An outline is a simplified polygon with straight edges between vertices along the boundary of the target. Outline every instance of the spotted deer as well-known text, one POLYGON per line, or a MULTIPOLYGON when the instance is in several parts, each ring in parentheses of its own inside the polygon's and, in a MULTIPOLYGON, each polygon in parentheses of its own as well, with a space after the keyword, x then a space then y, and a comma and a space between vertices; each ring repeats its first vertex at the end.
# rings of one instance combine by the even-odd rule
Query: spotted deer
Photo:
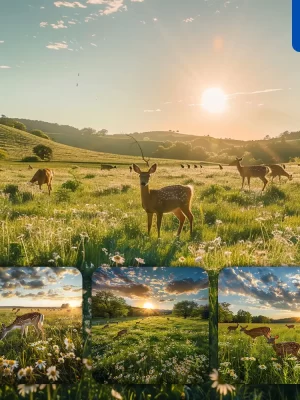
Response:
POLYGON ((17 317, 12 324, 6 326, 2 322, 2 331, 0 336, 0 340, 4 339, 8 333, 14 330, 19 329, 21 330, 21 336, 25 335, 26 338, 28 331, 28 327, 32 325, 38 335, 41 331, 42 337, 44 337, 44 332, 43 328, 44 316, 43 314, 36 312, 32 312, 34 313, 28 313, 17 317))
POLYGON ((269 167, 271 171, 270 174, 272 183, 274 179, 274 178, 279 177, 279 181, 281 182, 281 176, 284 176, 288 178, 288 180, 292 180, 292 174, 288 174, 282 166, 275 164, 271 164, 266 166, 269 167))
POLYGON ((268 175, 269 169, 267 166, 254 165, 250 166, 243 166, 242 167, 241 162, 243 158, 238 158, 237 156, 235 160, 228 165, 231 166, 236 166, 242 178, 242 185, 241 190, 243 189, 244 185, 245 178, 247 178, 247 180, 249 187, 249 192, 250 190, 250 181, 253 176, 254 179, 254 177, 258 178, 262 180, 264 184, 264 185, 262 189, 263 192, 268 182, 266 178, 267 173, 268 175))
POLYGON ((289 354, 293 355, 299 359, 298 353, 300 348, 300 344, 296 342, 287 342, 275 343, 276 339, 278 339, 280 335, 275 335, 277 336, 267 338, 267 342, 272 345, 272 346, 275 351, 277 356, 281 357, 285 357, 289 354))
POLYGON ((146 212, 148 217, 148 234, 150 234, 152 225, 153 214, 156 214, 157 218, 157 223, 158 239, 160 236, 160 232, 163 214, 172 212, 179 221, 179 227, 176 235, 179 236, 182 230, 186 217, 188 218, 190 225, 190 233, 192 236, 193 226, 193 215, 191 211, 191 206, 193 194, 193 187, 189 186, 177 185, 167 186, 160 189, 152 190, 149 189, 149 182, 151 175, 155 173, 157 169, 157 164, 152 165, 150 169, 146 172, 142 172, 136 164, 133 164, 133 168, 140 178, 140 182, 142 206, 146 212))
POLYGON ((288 329, 294 329, 295 327, 295 325, 289 325, 285 324, 286 327, 288 327, 288 329))
POLYGON ((112 339, 115 340, 124 335, 128 333, 128 329, 122 329, 124 330, 119 331, 115 337, 112 339))
POLYGON ((227 330, 228 332, 228 333, 232 331, 236 331, 239 326, 238 322, 236 326, 228 326, 227 330))
POLYGON ((246 335, 250 336, 253 340, 260 336, 264 336, 267 338, 271 337, 270 336, 271 328, 267 327, 262 327, 254 328, 247 330, 248 325, 244 327, 241 326, 240 329, 241 327, 240 331, 245 333, 246 335))
POLYGON ((52 188, 52 182, 54 174, 53 170, 51 170, 47 168, 43 169, 39 169, 34 175, 30 182, 31 183, 33 184, 37 182, 37 183, 39 187, 41 191, 42 189, 41 185, 46 184, 46 186, 47 184, 49 196, 50 195, 52 188))

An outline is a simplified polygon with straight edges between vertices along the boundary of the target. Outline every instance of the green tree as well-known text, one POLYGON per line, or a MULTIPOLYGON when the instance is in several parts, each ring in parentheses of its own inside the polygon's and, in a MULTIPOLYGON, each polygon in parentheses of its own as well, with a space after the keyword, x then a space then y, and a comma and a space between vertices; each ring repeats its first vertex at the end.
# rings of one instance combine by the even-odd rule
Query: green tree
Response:
POLYGON ((33 148, 33 153, 39 157, 43 160, 51 160, 53 156, 53 152, 51 148, 47 146, 40 144, 33 148))
POLYGON ((112 293, 107 291, 100 291, 93 297, 92 308, 92 312, 95 317, 110 318, 125 316, 127 315, 129 310, 125 300, 122 298, 116 296, 112 293))
POLYGON ((230 310, 229 309, 229 308, 231 304, 229 303, 224 302, 218 304, 218 321, 222 323, 223 322, 232 322, 234 318, 233 312, 230 310))
POLYGON ((16 121, 13 122, 13 127, 16 129, 23 131, 26 131, 27 128, 26 127, 23 123, 16 121))
POLYGON ((236 316, 237 322, 246 323, 251 323, 252 321, 252 314, 249 312, 243 310, 239 310, 236 316))
POLYGON ((42 131, 37 129, 33 130, 30 133, 34 135, 45 139, 50 140, 50 137, 42 131))
POLYGON ((193 311, 197 309, 198 307, 197 303, 193 301, 189 301, 185 300, 187 301, 182 301, 175 304, 173 308, 173 313, 174 315, 186 318, 192 315, 193 311))

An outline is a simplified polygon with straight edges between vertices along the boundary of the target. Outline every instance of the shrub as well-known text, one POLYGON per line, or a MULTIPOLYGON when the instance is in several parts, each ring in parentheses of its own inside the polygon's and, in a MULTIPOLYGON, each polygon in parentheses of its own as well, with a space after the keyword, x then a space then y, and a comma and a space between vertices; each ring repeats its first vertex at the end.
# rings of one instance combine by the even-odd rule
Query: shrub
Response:
POLYGON ((94 174, 88 174, 83 178, 87 179, 91 179, 95 178, 96 175, 94 174))
POLYGON ((55 194, 57 203, 58 202, 69 202, 71 199, 71 195, 72 191, 68 189, 62 187, 58 189, 55 194))
POLYGON ((0 149, 0 160, 6 159, 8 155, 8 153, 4 150, 0 149))
POLYGON ((45 146, 41 144, 39 144, 33 148, 33 153, 39 157, 43 160, 51 160, 53 156, 53 152, 51 148, 47 146, 45 146))
POLYGON ((36 130, 32 130, 30 133, 36 136, 49 140, 51 140, 49 136, 42 131, 40 130, 34 129, 36 130))
POLYGON ((80 187, 81 183, 79 181, 75 180, 69 180, 67 181, 62 184, 62 188, 65 189, 69 190, 73 192, 74 192, 80 187))
POLYGON ((287 196, 283 190, 276 186, 272 185, 268 187, 263 197, 263 201, 264 205, 268 205, 273 203, 277 203, 281 200, 285 200, 287 197, 287 196))
POLYGON ((5 194, 9 194, 9 196, 16 196, 17 193, 19 193, 19 189, 17 185, 11 184, 7 184, 9 185, 6 185, 3 191, 5 194))
POLYGON ((24 162, 36 162, 43 161, 39 158, 41 157, 35 156, 25 156, 27 157, 23 157, 21 161, 24 162))

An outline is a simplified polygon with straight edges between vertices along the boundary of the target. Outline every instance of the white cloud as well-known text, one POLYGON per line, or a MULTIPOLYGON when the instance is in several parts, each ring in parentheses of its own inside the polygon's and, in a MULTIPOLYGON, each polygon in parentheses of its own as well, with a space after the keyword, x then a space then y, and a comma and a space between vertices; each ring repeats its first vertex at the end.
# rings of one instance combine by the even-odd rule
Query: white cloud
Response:
POLYGON ((159 109, 154 110, 150 109, 147 109, 143 111, 146 113, 161 112, 161 110, 159 109))
POLYGON ((0 41, 0 44, 3 44, 4 42, 5 41, 0 41))
POLYGON ((258 91, 248 92, 238 92, 231 94, 227 95, 227 97, 232 97, 240 95, 251 95, 267 93, 275 92, 279 91, 283 91, 283 89, 281 88, 271 88, 273 89, 256 90, 258 91))
POLYGON ((0 69, 10 69, 11 67, 10 66, 0 65, 0 69))
POLYGON ((90 4, 105 5, 106 7, 105 9, 100 11, 100 15, 109 15, 116 12, 121 11, 127 11, 127 7, 128 6, 124 5, 124 0, 88 0, 87 3, 90 4))
POLYGON ((61 42, 58 42, 54 43, 50 43, 46 46, 48 49, 59 50, 64 49, 68 49, 68 44, 67 44, 63 42, 59 43, 61 42))
POLYGON ((145 1, 143 0, 131 0, 131 2, 137 2, 141 3, 145 1))
POLYGON ((190 23, 194 21, 194 18, 190 17, 191 18, 187 18, 183 20, 183 22, 190 23))
POLYGON ((74 21, 68 21, 69 24, 74 25, 77 23, 74 21))
POLYGON ((40 22, 40 27, 44 28, 44 27, 48 26, 48 22, 40 22))
POLYGON ((58 24, 51 24, 51 27, 54 29, 59 29, 68 28, 66 27, 68 26, 64 25, 64 21, 62 20, 61 20, 56 23, 58 24))
POLYGON ((98 46, 94 43, 90 43, 92 47, 93 46, 96 47, 98 46))
POLYGON ((73 2, 73 3, 65 1, 57 1, 53 4, 57 7, 61 7, 78 8, 86 8, 88 7, 84 5, 79 2, 73 2))

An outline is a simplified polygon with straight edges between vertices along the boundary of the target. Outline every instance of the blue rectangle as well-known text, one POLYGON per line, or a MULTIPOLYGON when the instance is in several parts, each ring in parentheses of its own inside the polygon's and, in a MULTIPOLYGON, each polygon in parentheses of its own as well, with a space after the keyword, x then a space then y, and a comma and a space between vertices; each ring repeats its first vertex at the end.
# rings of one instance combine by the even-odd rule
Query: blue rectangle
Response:
POLYGON ((292 45, 295 51, 300 52, 300 0, 293 0, 292 9, 292 45))

